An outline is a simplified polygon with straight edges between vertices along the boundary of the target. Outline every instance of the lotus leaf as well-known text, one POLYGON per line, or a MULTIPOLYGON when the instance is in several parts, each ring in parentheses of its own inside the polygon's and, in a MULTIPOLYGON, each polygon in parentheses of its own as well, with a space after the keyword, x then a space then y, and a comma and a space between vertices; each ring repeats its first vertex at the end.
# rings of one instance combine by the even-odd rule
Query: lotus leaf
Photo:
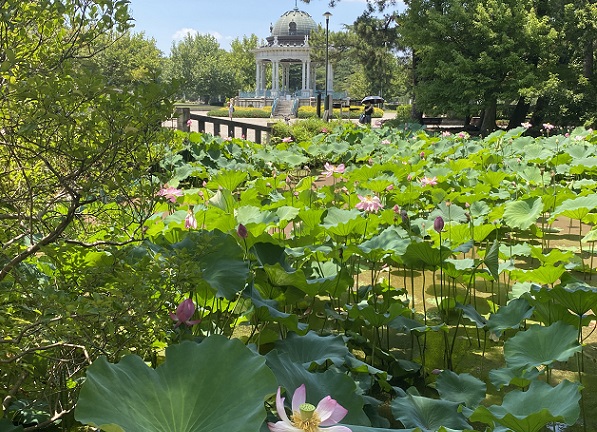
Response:
POLYGON ((460 430, 469 430, 471 428, 463 414, 458 411, 459 403, 450 401, 434 399, 410 394, 403 395, 405 396, 395 398, 391 403, 392 414, 406 427, 420 428, 424 432, 437 432, 441 426, 451 429, 460 430))
POLYGON ((444 370, 439 375, 436 381, 436 387, 441 399, 454 402, 461 403, 470 408, 476 408, 486 395, 486 384, 482 381, 467 373, 457 374, 449 370, 444 370))
POLYGON ((569 425, 574 424, 578 418, 580 413, 579 401, 580 397, 580 385, 564 380, 558 386, 553 387, 542 381, 532 381, 527 391, 515 390, 505 395, 502 405, 493 405, 489 407, 479 406, 469 418, 475 422, 481 422, 492 425, 497 423, 515 432, 537 432, 550 422, 563 422, 569 425))
POLYGON ((506 203, 503 217, 506 223, 509 227, 525 230, 535 223, 543 210, 543 204, 542 200, 539 196, 538 198, 517 201, 513 201, 506 203))
POLYGON ((149 368, 141 358, 134 355, 126 356, 118 364, 109 364, 105 357, 100 357, 88 368, 86 380, 82 387, 74 418, 84 424, 97 426, 109 432, 126 431, 130 432, 201 431, 226 432, 234 430, 258 431, 266 417, 263 401, 276 391, 275 376, 265 365, 265 358, 254 353, 237 340, 229 340, 222 336, 210 336, 199 344, 187 341, 167 348, 165 362, 156 369, 149 368))
POLYGON ((531 326, 525 331, 521 331, 507 341, 504 346, 504 353, 508 367, 527 369, 544 365, 549 365, 556 361, 565 361, 575 353, 580 351, 582 347, 577 340, 577 330, 572 326, 560 322, 556 322, 547 327, 536 325, 531 326))

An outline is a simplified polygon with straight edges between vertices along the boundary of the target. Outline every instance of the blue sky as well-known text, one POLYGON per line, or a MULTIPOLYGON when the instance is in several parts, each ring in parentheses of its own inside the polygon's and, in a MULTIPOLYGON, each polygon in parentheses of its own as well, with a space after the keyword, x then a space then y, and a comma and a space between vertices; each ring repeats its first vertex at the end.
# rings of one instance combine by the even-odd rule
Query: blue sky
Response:
MULTIPOLYGON (((268 36, 270 23, 275 23, 283 13, 295 7, 295 0, 130 0, 130 7, 135 23, 134 32, 145 32, 146 36, 156 40, 158 48, 168 55, 173 41, 181 40, 188 32, 214 35, 223 49, 229 49, 231 40, 247 35, 256 34, 260 41, 268 36)), ((342 24, 351 24, 366 9, 366 0, 342 0, 333 8, 328 8, 328 0, 311 0, 310 5, 297 0, 298 8, 310 14, 316 22, 325 25, 323 14, 327 11, 332 13, 329 24, 330 31, 342 30, 342 24)))

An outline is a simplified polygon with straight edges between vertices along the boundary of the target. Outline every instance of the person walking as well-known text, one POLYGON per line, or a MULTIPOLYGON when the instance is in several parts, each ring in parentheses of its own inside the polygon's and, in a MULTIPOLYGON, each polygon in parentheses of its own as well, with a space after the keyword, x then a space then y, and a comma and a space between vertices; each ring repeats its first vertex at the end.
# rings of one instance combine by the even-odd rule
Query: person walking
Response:
POLYGON ((232 120, 234 109, 233 99, 231 98, 228 103, 228 113, 230 121, 232 121, 232 120))
POLYGON ((364 113, 364 119, 363 124, 371 124, 372 116, 374 109, 374 108, 371 102, 367 101, 366 100, 363 115, 364 113))

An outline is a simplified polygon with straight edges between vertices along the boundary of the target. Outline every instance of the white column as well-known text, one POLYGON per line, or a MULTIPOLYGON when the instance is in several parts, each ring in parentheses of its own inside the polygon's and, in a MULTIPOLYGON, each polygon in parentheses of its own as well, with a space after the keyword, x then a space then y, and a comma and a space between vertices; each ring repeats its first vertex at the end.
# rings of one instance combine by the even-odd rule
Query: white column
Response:
POLYGON ((272 91, 278 92, 279 88, 279 61, 275 60, 277 61, 273 61, 272 68, 272 91))
POLYGON ((256 61, 256 72, 255 77, 256 81, 256 85, 255 90, 256 88, 256 93, 259 92, 260 88, 260 77, 261 67, 261 63, 260 61, 256 61))
POLYGON ((309 61, 307 61, 306 65, 306 87, 312 94, 312 90, 314 90, 314 89, 311 84, 311 62, 309 61))
POLYGON ((331 62, 328 67, 329 67, 328 72, 328 90, 330 94, 333 93, 333 68, 331 62))
POLYGON ((304 61, 302 61, 302 74, 301 87, 301 91, 303 91, 307 88, 306 85, 307 81, 306 80, 306 62, 304 61))

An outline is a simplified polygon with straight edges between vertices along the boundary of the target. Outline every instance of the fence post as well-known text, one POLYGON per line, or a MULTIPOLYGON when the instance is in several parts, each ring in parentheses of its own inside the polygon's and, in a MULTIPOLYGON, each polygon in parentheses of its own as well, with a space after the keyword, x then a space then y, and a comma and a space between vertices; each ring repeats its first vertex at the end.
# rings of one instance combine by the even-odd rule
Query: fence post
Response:
POLYGON ((190 128, 187 123, 190 118, 190 108, 178 108, 176 109, 177 121, 177 129, 184 132, 189 132, 190 128))

